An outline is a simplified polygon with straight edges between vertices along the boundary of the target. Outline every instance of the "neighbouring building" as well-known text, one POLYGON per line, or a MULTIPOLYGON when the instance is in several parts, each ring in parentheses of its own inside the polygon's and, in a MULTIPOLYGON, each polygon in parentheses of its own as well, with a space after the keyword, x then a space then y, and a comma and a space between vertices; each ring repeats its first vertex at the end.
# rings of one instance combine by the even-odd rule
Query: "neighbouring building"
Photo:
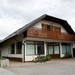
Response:
POLYGON ((1 41, 0 46, 1 46, 0 48, 1 52, 1 56, 11 59, 20 61, 24 62, 25 61, 31 61, 37 57, 39 55, 45 56, 49 54, 54 58, 63 58, 65 54, 66 53, 70 53, 72 56, 73 58, 73 47, 75 40, 75 36, 74 32, 71 27, 66 20, 64 20, 54 17, 50 16, 45 14, 45 15, 42 16, 36 19, 30 23, 21 28, 7 37, 1 41))

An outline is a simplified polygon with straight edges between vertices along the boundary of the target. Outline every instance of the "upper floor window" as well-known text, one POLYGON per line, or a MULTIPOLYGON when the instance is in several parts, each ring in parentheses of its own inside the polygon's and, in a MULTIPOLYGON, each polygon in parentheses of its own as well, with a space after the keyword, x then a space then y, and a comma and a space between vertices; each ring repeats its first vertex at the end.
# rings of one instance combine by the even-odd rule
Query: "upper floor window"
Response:
POLYGON ((52 31, 52 26, 48 25, 47 24, 47 29, 48 31, 52 31))
POLYGON ((53 31, 57 32, 61 32, 61 28, 59 27, 53 26, 53 31))
POLYGON ((53 25, 42 24, 42 30, 46 30, 50 31, 61 32, 61 28, 60 27, 52 26, 53 25))

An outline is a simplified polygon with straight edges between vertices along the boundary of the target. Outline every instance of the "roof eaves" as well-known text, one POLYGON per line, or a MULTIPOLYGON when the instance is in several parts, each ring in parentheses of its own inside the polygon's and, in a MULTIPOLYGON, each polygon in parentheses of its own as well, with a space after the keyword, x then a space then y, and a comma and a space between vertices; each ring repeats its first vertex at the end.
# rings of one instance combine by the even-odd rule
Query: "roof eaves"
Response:
POLYGON ((45 14, 44 15, 40 17, 29 23, 24 26, 13 33, 8 36, 0 42, 1 43, 17 35, 19 35, 29 28, 29 27, 33 25, 44 18, 44 17, 48 15, 45 14))
POLYGON ((41 20, 46 16, 48 16, 46 14, 42 16, 29 23, 25 25, 25 26, 21 28, 22 29, 18 31, 18 35, 19 35, 29 28, 30 27, 41 20))

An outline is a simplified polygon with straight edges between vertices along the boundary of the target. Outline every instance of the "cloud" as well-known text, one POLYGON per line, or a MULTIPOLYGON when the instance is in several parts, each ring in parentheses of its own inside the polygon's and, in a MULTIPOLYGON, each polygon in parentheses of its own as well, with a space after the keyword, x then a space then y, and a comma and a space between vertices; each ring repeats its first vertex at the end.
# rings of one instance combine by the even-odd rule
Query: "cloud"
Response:
POLYGON ((16 30, 21 27, 25 25, 25 24, 30 22, 31 21, 44 14, 46 14, 60 18, 65 19, 68 21, 71 26, 72 26, 73 30, 75 29, 74 23, 75 17, 75 7, 74 9, 75 5, 75 0, 56 0, 58 1, 54 0, 0 0, 0 38, 2 39, 16 30))
POLYGON ((1 39, 5 37, 19 28, 23 26, 22 24, 22 20, 10 18, 5 18, 3 19, 4 20, 0 19, 0 35, 1 39))

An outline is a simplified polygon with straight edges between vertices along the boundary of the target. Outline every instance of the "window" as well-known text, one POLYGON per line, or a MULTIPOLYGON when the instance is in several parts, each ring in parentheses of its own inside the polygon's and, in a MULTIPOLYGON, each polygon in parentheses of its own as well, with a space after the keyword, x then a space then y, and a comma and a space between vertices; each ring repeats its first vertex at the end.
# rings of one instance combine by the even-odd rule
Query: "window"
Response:
POLYGON ((62 53, 65 54, 66 52, 66 46, 64 44, 62 47, 62 53))
POLYGON ((48 46, 48 54, 53 54, 53 46, 48 46))
POLYGON ((53 31, 60 32, 62 30, 60 29, 62 28, 58 27, 53 26, 53 31))
POLYGON ((67 53, 71 53, 71 46, 67 46, 67 53))
POLYGON ((59 54, 59 46, 54 46, 54 54, 59 54))
POLYGON ((44 54, 44 42, 37 42, 37 54, 39 55, 44 54))
POLYGON ((42 24, 42 30, 46 30, 50 31, 61 32, 61 27, 53 26, 51 23, 50 25, 46 24, 42 24))
POLYGON ((42 24, 42 30, 46 30, 46 25, 44 24, 42 24))
POLYGON ((21 54, 22 52, 22 42, 17 42, 16 45, 16 54, 21 54))
POLYGON ((47 30, 50 31, 61 32, 61 28, 59 27, 47 25, 47 30))
POLYGON ((49 25, 47 25, 47 29, 48 31, 52 31, 52 27, 49 25))
POLYGON ((62 48, 62 52, 63 54, 67 53, 71 53, 71 46, 67 45, 63 45, 62 48))
POLYGON ((18 42, 11 44, 11 54, 22 54, 22 43, 21 42, 18 42))
POLYGON ((36 46, 34 42, 27 42, 26 45, 26 55, 35 55, 36 53, 36 46))
POLYGON ((15 54, 15 44, 11 44, 11 54, 15 54))
POLYGON ((48 46, 48 54, 59 54, 59 46, 48 46))
POLYGON ((59 32, 61 32, 61 28, 60 27, 52 26, 52 31, 59 32))

